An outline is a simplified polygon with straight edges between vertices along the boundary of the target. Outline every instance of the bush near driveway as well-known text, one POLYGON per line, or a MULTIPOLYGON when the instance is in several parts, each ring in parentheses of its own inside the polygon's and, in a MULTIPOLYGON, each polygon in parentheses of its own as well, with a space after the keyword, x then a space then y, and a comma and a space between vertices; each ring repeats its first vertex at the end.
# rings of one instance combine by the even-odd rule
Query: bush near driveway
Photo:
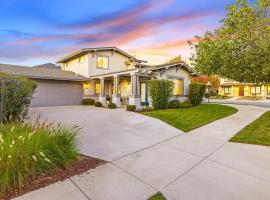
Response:
POLYGON ((95 100, 91 98, 84 98, 81 103, 83 105, 94 105, 95 104, 95 100))
POLYGON ((67 166, 77 159, 79 155, 76 145, 77 143, 76 134, 76 130, 66 129, 62 127, 54 128, 51 125, 42 123, 34 126, 28 124, 24 124, 20 122, 8 123, 0 126, 0 170, 0 196, 4 196, 4 193, 13 188, 23 188, 27 181, 30 181, 37 177, 49 172, 56 170, 61 167, 67 166))
POLYGON ((263 115, 252 123, 250 124, 233 137, 230 141, 235 142, 263 145, 270 146, 270 110, 263 115))
POLYGON ((116 107, 117 107, 115 103, 110 102, 108 105, 108 108, 111 109, 116 109, 116 107))
POLYGON ((3 111, 4 117, 4 121, 7 121, 16 119, 20 119, 24 118, 27 114, 28 108, 31 102, 31 98, 37 86, 35 82, 31 80, 26 78, 18 77, 13 76, 2 73, 0 73, 0 81, 4 82, 5 86, 3 88, 3 96, 4 100, 3 103, 4 113, 3 111))
POLYGON ((168 107, 171 109, 175 109, 179 108, 180 102, 178 99, 173 99, 169 101, 169 103, 168 107))
POLYGON ((173 92, 174 84, 172 81, 168 80, 152 80, 150 81, 149 82, 149 94, 152 100, 152 103, 153 107, 155 110, 164 109, 168 108, 169 100, 172 96, 173 92))
POLYGON ((100 102, 96 102, 94 103, 95 107, 102 107, 102 103, 100 102))
POLYGON ((127 106, 126 110, 129 111, 135 112, 136 110, 136 106, 134 105, 127 105, 127 106))
POLYGON ((205 84, 197 83, 191 83, 189 87, 190 91, 189 98, 189 100, 193 106, 195 106, 201 104, 202 101, 205 94, 206 87, 205 84))

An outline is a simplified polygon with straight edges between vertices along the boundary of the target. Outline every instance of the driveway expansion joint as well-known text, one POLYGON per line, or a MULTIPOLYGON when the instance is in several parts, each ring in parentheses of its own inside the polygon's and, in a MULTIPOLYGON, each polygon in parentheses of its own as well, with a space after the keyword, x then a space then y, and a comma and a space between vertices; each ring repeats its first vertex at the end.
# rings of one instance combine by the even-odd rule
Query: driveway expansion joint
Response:
POLYGON ((73 178, 69 178, 69 179, 74 186, 84 195, 82 196, 86 196, 84 197, 88 199, 89 200, 93 200, 89 197, 88 196, 75 182, 71 179, 73 178))

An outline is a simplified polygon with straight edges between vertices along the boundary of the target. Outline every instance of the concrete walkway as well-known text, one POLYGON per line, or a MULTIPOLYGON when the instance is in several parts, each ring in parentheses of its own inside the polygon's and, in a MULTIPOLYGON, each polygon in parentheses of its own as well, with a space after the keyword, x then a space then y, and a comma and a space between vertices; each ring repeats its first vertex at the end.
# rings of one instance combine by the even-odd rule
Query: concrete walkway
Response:
POLYGON ((167 137, 161 141, 159 136, 157 142, 152 139, 153 144, 132 152, 128 152, 106 164, 79 176, 75 176, 63 182, 51 185, 42 189, 27 194, 16 199, 18 200, 26 200, 64 199, 69 200, 73 199, 110 200, 145 200, 159 190, 166 196, 168 200, 193 200, 198 199, 217 200, 266 200, 270 199, 270 148, 261 146, 241 144, 227 142, 231 137, 266 111, 264 108, 248 106, 236 106, 239 111, 235 114, 226 118, 219 120, 185 134, 175 135, 175 131, 170 138, 167 137))
MULTIPOLYGON (((237 98, 231 98, 229 99, 210 99, 211 104, 212 103, 227 104, 244 105, 248 105, 261 107, 270 108, 270 99, 258 100, 237 100, 237 98)), ((206 101, 207 103, 207 100, 206 101)))

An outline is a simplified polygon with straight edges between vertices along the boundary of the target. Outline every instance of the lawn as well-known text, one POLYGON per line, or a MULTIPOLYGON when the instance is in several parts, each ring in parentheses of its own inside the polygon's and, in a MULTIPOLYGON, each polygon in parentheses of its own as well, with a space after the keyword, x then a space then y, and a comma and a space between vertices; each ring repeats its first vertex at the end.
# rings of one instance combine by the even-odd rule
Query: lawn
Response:
POLYGON ((230 140, 230 141, 235 142, 263 145, 270 146, 270 111, 267 112, 255 121, 243 129, 230 140))
POLYGON ((233 114, 237 112, 237 109, 233 107, 223 105, 213 104, 201 104, 201 105, 189 108, 176 109, 156 110, 157 111, 144 112, 145 115, 160 119, 161 120, 177 128, 186 132, 187 132, 194 129, 214 121, 218 119, 220 119, 233 114))

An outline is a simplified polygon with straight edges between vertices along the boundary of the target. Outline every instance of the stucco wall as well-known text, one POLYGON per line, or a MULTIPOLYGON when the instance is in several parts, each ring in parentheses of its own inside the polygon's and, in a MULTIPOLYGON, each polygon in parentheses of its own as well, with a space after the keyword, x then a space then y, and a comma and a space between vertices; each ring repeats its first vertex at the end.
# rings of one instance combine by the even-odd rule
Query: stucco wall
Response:
POLYGON ((64 70, 71 71, 84 76, 87 77, 89 77, 89 53, 84 55, 84 62, 82 63, 79 62, 79 57, 72 60, 66 63, 67 65, 66 67, 64 63, 61 63, 61 69, 64 70))
POLYGON ((170 68, 165 70, 164 73, 158 73, 157 78, 158 79, 169 79, 173 77, 178 78, 183 80, 183 96, 185 96, 189 94, 189 85, 191 82, 191 77, 190 73, 188 73, 185 69, 179 68, 181 69, 176 70, 176 67, 172 67, 170 68))
POLYGON ((38 86, 33 96, 33 98, 31 102, 31 107, 41 107, 56 106, 75 105, 79 105, 81 102, 83 96, 83 92, 82 83, 77 82, 63 81, 59 81, 39 80, 34 80, 36 81, 38 86))

